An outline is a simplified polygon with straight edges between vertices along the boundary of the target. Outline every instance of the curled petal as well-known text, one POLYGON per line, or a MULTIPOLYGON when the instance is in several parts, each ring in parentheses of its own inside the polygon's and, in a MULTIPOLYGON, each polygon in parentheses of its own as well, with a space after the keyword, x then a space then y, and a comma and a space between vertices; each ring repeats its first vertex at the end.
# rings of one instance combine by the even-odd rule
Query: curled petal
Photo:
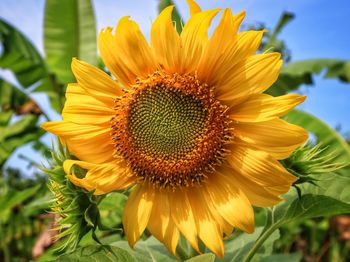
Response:
POLYGON ((75 160, 66 160, 64 163, 64 170, 71 182, 77 186, 85 189, 90 192, 90 191, 94 191, 94 194, 97 195, 105 194, 113 191, 127 188, 133 185, 136 181, 130 170, 125 163, 121 162, 117 163, 113 162, 105 164, 95 164, 87 162, 75 160), (74 167, 78 167, 87 173, 81 178, 74 167))

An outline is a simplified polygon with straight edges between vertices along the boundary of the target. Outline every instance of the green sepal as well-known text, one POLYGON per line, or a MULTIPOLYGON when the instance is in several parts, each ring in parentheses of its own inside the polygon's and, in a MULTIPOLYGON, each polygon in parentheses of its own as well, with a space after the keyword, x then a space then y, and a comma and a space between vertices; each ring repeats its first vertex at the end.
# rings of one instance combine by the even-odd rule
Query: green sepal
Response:
MULTIPOLYGON (((59 233, 56 239, 60 239, 60 244, 57 249, 69 252, 75 250, 78 246, 80 241, 86 234, 90 232, 92 233, 92 237, 97 243, 101 244, 101 243, 96 234, 96 230, 104 227, 103 226, 100 217, 98 205, 105 196, 95 196, 94 191, 88 192, 85 190, 74 185, 68 178, 64 171, 63 166, 64 161, 70 159, 74 159, 74 156, 70 155, 67 149, 58 141, 58 146, 52 145, 52 161, 48 167, 43 167, 42 169, 49 177, 49 187, 54 196, 54 198, 51 203, 52 212, 58 214, 57 229, 59 233)), ((86 175, 86 170, 78 170, 79 166, 75 166, 76 171, 82 176, 86 175)))
POLYGON ((314 146, 308 143, 299 148, 289 157, 281 161, 282 165, 292 174, 299 178, 293 185, 297 192, 300 199, 301 197, 301 190, 299 186, 303 184, 308 183, 317 186, 317 182, 319 181, 318 176, 325 173, 333 173, 345 166, 345 163, 334 163, 334 160, 337 154, 321 154, 325 151, 326 147, 324 147, 320 144, 314 146))

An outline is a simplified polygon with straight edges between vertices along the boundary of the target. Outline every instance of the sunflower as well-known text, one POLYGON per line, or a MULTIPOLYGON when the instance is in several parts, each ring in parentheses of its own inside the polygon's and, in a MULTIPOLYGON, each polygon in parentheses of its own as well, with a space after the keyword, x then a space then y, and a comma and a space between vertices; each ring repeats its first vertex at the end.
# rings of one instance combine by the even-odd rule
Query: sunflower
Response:
POLYGON ((194 1, 189 0, 190 17, 179 36, 172 20, 173 6, 165 8, 152 24, 150 45, 142 34, 137 24, 128 17, 121 18, 115 30, 108 27, 99 34, 98 44, 102 59, 114 78, 98 68, 73 58, 72 69, 78 82, 67 85, 66 102, 62 113, 63 121, 44 123, 43 128, 60 137, 79 160, 65 160, 64 165, 65 172, 73 184, 99 195, 127 188, 133 188, 123 212, 123 226, 130 245, 134 245, 146 228, 175 255, 180 233, 187 239, 194 249, 199 250, 199 239, 220 258, 224 253, 223 237, 231 234, 235 227, 249 233, 254 232, 254 214, 252 206, 268 207, 281 202, 280 195, 285 194, 296 179, 278 161, 287 157, 308 139, 308 133, 303 129, 279 119, 304 100, 304 96, 292 94, 275 97, 262 93, 276 81, 282 65, 280 53, 256 54, 265 31, 251 31, 238 33, 238 29, 245 16, 244 12, 233 15, 230 9, 225 9, 215 31, 208 38, 208 28, 220 9, 202 11, 194 1), (76 173, 77 167, 87 171, 83 178, 76 173))

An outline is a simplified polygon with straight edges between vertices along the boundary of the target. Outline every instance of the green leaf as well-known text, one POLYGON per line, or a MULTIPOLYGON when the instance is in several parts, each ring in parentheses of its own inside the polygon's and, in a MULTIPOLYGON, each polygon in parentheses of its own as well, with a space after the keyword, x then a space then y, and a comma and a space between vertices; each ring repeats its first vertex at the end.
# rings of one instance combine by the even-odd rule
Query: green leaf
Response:
POLYGON ((75 81, 70 67, 72 58, 76 57, 91 64, 97 64, 96 31, 96 23, 92 4, 90 0, 50 0, 46 2, 45 8, 44 29, 44 46, 47 58, 47 63, 51 71, 55 73, 60 83, 65 83, 75 81))
POLYGON ((267 222, 262 233, 246 255, 243 261, 250 261, 252 257, 256 258, 257 251, 265 242, 269 237, 275 233, 277 229, 287 223, 294 221, 299 221, 310 218, 346 213, 350 212, 350 205, 348 204, 333 198, 321 195, 306 194, 299 198, 298 198, 295 193, 289 195, 287 200, 281 204, 278 205, 269 210, 267 222))
POLYGON ((346 203, 328 196, 312 194, 304 194, 300 199, 292 197, 293 201, 287 201, 279 205, 272 208, 270 214, 268 218, 267 228, 274 227, 277 225, 281 225, 293 221, 299 221, 304 219, 324 216, 328 216, 338 214, 350 212, 350 205, 346 203))
MULTIPOLYGON (((177 32, 180 33, 182 32, 182 30, 184 23, 176 7, 175 7, 173 11, 172 18, 175 24, 177 32)), ((175 6, 174 2, 171 0, 158 0, 158 11, 160 14, 162 10, 171 5, 175 6)))
MULTIPOLYGON (((33 115, 27 114, 29 115, 24 115, 21 119, 17 121, 12 124, 9 122, 2 122, 0 125, 0 169, 10 155, 19 147, 27 143, 32 141, 37 140, 45 133, 41 128, 37 126, 37 121, 38 117, 33 115)), ((0 119, 2 119, 2 115, 8 116, 8 112, 0 112, 0 119)), ((10 121, 10 118, 7 120, 10 121)))
MULTIPOLYGON (((255 233, 250 234, 242 233, 237 236, 233 235, 229 239, 225 241, 225 256, 223 260, 217 258, 217 261, 229 262, 241 262, 246 255, 251 249, 253 247, 254 243, 262 232, 264 227, 257 227, 254 232, 255 233)), ((279 237, 279 231, 275 231, 270 235, 263 244, 257 251, 256 256, 253 261, 259 261, 262 257, 267 256, 272 253, 273 244, 279 237)))
POLYGON ((318 74, 325 70, 326 70, 325 78, 337 78, 345 82, 349 82, 350 78, 350 69, 349 65, 350 61, 343 60, 329 59, 315 59, 311 60, 306 60, 290 63, 282 69, 282 72, 290 75, 297 76, 304 76, 308 74, 318 74))
POLYGON ((136 261, 128 252, 120 248, 112 246, 92 245, 80 248, 71 253, 65 254, 61 256, 54 260, 54 261, 58 262, 62 261, 63 262, 108 262, 114 261, 127 262, 132 262, 136 261))
POLYGON ((0 59, 0 68, 8 69, 12 71, 21 85, 26 88, 31 86, 46 77, 47 77, 47 72, 44 61, 39 53, 26 37, 15 28, 0 18, 0 39, 3 50, 0 59))
POLYGON ((1 131, 1 126, 6 126, 10 121, 13 114, 13 111, 9 111, 7 112, 0 112, 0 129, 1 131))
POLYGON ((13 190, 9 190, 6 194, 6 195, 1 197, 0 202, 0 208, 1 206, 0 213, 0 218, 3 222, 8 220, 8 216, 10 213, 11 209, 20 204, 35 194, 41 186, 42 185, 36 185, 38 186, 31 187, 22 191, 13 190))
POLYGON ((19 88, 15 86, 0 78, 0 110, 4 112, 5 111, 15 111, 17 115, 34 114, 39 116, 44 113, 34 100, 32 100, 30 96, 19 88))
POLYGON ((261 259, 261 262, 281 262, 279 261, 288 262, 298 262, 302 260, 302 253, 292 253, 290 254, 275 254, 265 257, 261 259))
POLYGON ((114 228, 122 222, 122 211, 125 204, 127 200, 127 197, 123 194, 115 192, 109 194, 99 203, 98 207, 100 211, 101 218, 102 224, 108 227, 113 228, 114 228))
POLYGON ((304 84, 309 85, 313 84, 313 74, 319 74, 325 70, 325 78, 334 78, 338 79, 343 82, 350 83, 350 61, 343 60, 329 59, 314 59, 312 60, 306 60, 290 63, 283 67, 280 74, 278 79, 274 85, 266 92, 275 96, 282 95, 290 91, 298 89, 300 85, 304 84))
POLYGON ((13 85, 0 78, 0 107, 2 111, 6 111, 11 110, 16 111, 20 109, 20 107, 31 100, 29 96, 17 88, 13 85))
POLYGON ((310 74, 302 75, 300 76, 281 72, 277 80, 265 93, 275 96, 278 96, 286 94, 291 91, 296 90, 303 84, 308 85, 312 85, 313 83, 312 75, 310 74))
POLYGON ((215 260, 215 255, 211 253, 206 253, 208 254, 204 254, 193 257, 185 261, 188 262, 214 262, 215 260))
POLYGON ((46 192, 45 194, 39 197, 35 196, 37 197, 29 203, 24 206, 23 209, 23 214, 28 217, 36 213, 38 209, 39 210, 49 210, 53 197, 51 193, 50 192, 46 192))
MULTIPOLYGON (((49 95, 53 108, 60 112, 61 106, 59 105, 60 99, 57 98, 63 95, 63 87, 57 84, 54 75, 49 75, 45 62, 37 50, 23 34, 17 29, 4 21, 5 20, 0 19, 0 39, 3 51, 0 57, 0 68, 4 68, 12 71, 21 85, 25 88, 34 87, 35 92, 45 92, 49 95)), ((18 95, 18 91, 16 95, 18 95)))
POLYGON ((136 261, 153 262, 153 261, 162 262, 174 262, 178 260, 173 257, 165 248, 163 244, 153 237, 149 237, 146 241, 138 241, 132 250, 126 241, 118 241, 111 244, 112 246, 116 246, 125 250, 131 254, 136 261))

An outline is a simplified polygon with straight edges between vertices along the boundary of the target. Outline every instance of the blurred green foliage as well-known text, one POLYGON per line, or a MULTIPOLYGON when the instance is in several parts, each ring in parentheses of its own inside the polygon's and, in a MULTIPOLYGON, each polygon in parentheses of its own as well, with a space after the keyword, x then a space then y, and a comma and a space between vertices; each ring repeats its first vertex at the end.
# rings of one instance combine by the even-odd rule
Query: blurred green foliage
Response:
MULTIPOLYGON (((0 68, 10 70, 17 79, 19 86, 13 85, 0 78, 0 261, 29 261, 33 255, 40 261, 115 261, 176 261, 167 251, 164 246, 146 232, 134 249, 129 248, 122 231, 121 212, 127 198, 125 194, 116 192, 97 199, 67 181, 62 168, 62 161, 71 156, 65 155, 51 157, 47 146, 40 140, 44 133, 38 126, 38 122, 50 119, 32 98, 33 93, 44 92, 50 99, 52 108, 60 112, 64 103, 65 83, 75 81, 70 68, 71 57, 77 57, 92 64, 98 65, 100 60, 97 55, 96 38, 96 24, 92 2, 88 0, 47 0, 45 5, 44 38, 45 56, 43 57, 24 35, 17 29, 0 18, 0 39, 1 43, 0 68), (28 143, 51 162, 56 160, 55 167, 45 171, 51 179, 51 190, 57 193, 54 197, 47 187, 47 176, 36 172, 29 177, 7 167, 6 163, 15 150, 28 143), (34 254, 33 250, 47 232, 54 232, 63 220, 62 239, 54 243, 50 237, 41 247, 39 254, 34 254), (61 201, 61 220, 49 213, 49 208, 56 201, 61 201), (67 249, 56 248, 70 246, 73 253, 68 253, 67 249), (53 188, 53 181, 59 189, 53 188), (74 211, 75 217, 68 217, 74 211)), ((301 184, 301 197, 292 189, 286 196, 286 201, 271 209, 256 209, 257 230, 251 235, 236 231, 225 241, 226 255, 223 261, 301 261, 349 261, 349 239, 341 240, 341 231, 337 230, 336 218, 328 219, 332 215, 350 213, 350 197, 346 190, 350 185, 350 167, 346 166, 335 173, 320 174, 311 170, 309 175, 315 176, 317 186, 310 184, 301 184)), ((267 92, 275 96, 298 90, 301 85, 313 85, 313 75, 323 73, 325 78, 334 78, 350 83, 350 61, 319 58, 309 60, 290 62, 292 54, 287 45, 279 36, 284 27, 294 19, 294 14, 284 12, 275 27, 265 34, 260 52, 278 51, 282 54, 285 64, 278 80, 267 92)), ((286 117, 288 121, 302 126, 312 133, 323 149, 321 156, 333 155, 333 163, 350 164, 350 146, 339 133, 317 118, 303 111, 295 110, 286 117)), ((218 260, 210 253, 199 255, 182 238, 178 250, 181 260, 208 262, 218 260)), ((173 17, 177 31, 181 32, 184 22, 176 8, 173 17)), ((172 0, 158 0, 159 12, 168 6, 174 4, 172 0)), ((262 29, 264 24, 244 26, 253 29, 262 29)))

